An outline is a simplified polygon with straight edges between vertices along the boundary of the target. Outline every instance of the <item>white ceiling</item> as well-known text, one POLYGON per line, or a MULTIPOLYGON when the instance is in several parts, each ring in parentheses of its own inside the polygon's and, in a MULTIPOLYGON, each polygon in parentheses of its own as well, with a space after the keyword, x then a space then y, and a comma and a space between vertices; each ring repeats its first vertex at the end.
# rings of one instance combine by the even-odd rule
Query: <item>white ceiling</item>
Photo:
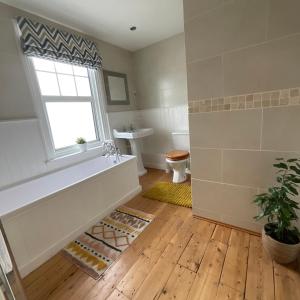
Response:
POLYGON ((183 15, 182 0, 0 0, 10 5, 33 13, 64 24, 78 30, 115 45, 132 51, 143 48, 154 43, 172 36, 183 31, 183 15), (128 29, 133 25, 137 26, 137 30, 133 32, 128 29))

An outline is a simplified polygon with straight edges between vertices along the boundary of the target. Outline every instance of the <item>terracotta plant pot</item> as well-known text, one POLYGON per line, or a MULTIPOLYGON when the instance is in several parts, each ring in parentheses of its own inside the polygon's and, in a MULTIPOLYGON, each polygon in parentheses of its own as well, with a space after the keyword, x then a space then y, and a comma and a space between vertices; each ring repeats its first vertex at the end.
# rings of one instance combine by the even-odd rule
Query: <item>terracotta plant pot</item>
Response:
POLYGON ((296 244, 288 244, 282 243, 274 239, 265 233, 265 229, 263 227, 262 234, 262 242, 264 247, 270 255, 272 259, 279 263, 283 264, 287 264, 296 260, 300 252, 300 243, 296 244))
POLYGON ((77 144, 81 152, 86 152, 87 150, 87 143, 83 143, 85 144, 77 144))

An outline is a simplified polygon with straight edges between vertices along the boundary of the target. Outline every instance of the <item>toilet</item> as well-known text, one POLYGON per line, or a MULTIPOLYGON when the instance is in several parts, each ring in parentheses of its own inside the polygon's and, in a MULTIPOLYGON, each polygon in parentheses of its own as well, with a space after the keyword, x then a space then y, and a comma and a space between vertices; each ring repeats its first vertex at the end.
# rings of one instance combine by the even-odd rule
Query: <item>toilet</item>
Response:
POLYGON ((186 173, 186 169, 189 156, 189 152, 188 151, 180 150, 174 150, 167 153, 166 154, 166 161, 169 165, 170 167, 173 171, 173 183, 180 183, 186 181, 187 178, 186 173))

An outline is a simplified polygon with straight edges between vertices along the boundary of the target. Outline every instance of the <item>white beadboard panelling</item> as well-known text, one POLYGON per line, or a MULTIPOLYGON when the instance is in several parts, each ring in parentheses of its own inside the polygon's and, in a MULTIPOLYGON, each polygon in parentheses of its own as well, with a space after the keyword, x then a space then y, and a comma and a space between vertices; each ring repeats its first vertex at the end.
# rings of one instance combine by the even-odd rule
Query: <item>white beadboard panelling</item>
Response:
MULTIPOLYGON (((113 129, 123 130, 124 127, 128 128, 131 124, 135 127, 140 127, 138 118, 138 114, 137 111, 125 111, 121 112, 112 112, 108 113, 108 116, 111 133, 112 135, 113 129)), ((122 153, 126 154, 130 154, 129 147, 129 143, 126 143, 126 141, 119 139, 117 140, 116 141, 116 145, 120 148, 121 152, 122 153)))
POLYGON ((42 143, 42 139, 37 119, 29 119, 27 120, 1 121, 0 124, 0 138, 1 142, 0 155, 0 169, 2 170, 0 173, 0 189, 11 184, 39 175, 47 171, 45 163, 46 159, 46 154, 42 143))
MULTIPOLYGON (((188 131, 188 111, 187 106, 174 106, 176 107, 164 108, 160 108, 144 110, 139 111, 139 122, 142 127, 150 127, 154 128, 154 135, 148 137, 143 140, 143 152, 144 162, 146 166, 164 166, 163 162, 165 153, 179 147, 182 149, 189 149, 189 139, 182 139, 183 143, 181 144, 175 143, 173 135, 172 137, 172 132, 179 132, 188 131)), ((176 140, 180 142, 176 135, 176 140)))
MULTIPOLYGON (((22 120, 0 121, 0 138, 1 142, 0 153, 0 190, 4 188, 29 179, 81 161, 88 158, 83 155, 78 155, 68 159, 62 159, 50 164, 46 163, 47 158, 44 146, 42 140, 42 136, 39 127, 39 123, 37 119, 30 119, 26 120, 22 120)), ((116 128, 121 129, 125 126, 128 127, 131 123, 136 127, 150 127, 154 128, 154 135, 143 139, 143 153, 145 158, 149 158, 149 161, 145 160, 146 165, 161 166, 164 153, 175 148, 172 137, 172 132, 184 131, 188 131, 188 113, 187 106, 176 106, 174 107, 118 112, 109 113, 108 115, 111 129, 116 128)), ((123 153, 127 153, 127 147, 124 141, 119 140, 118 144, 123 153)), ((92 158, 100 153, 88 153, 92 158)), ((182 149, 189 149, 189 145, 182 145, 182 149)))
MULTIPOLYGON (((111 129, 123 129, 124 126, 127 127, 131 124, 139 128, 154 128, 154 135, 147 137, 142 140, 143 150, 143 157, 145 165, 149 167, 164 168, 165 164, 165 153, 179 147, 183 149, 189 150, 190 147, 188 138, 183 138, 179 144, 174 143, 172 132, 181 132, 189 130, 188 113, 188 109, 187 105, 179 105, 181 106, 168 107, 164 107, 140 110, 109 113, 109 120, 111 129)), ((117 143, 123 152, 127 151, 124 141, 118 140, 117 143)))
MULTIPOLYGON (((174 144, 172 132, 181 132, 189 130, 188 119, 188 109, 187 105, 181 105, 172 107, 147 109, 143 110, 130 111, 114 113, 109 113, 110 127, 113 128, 121 129, 125 126, 127 127, 131 124, 137 127, 144 128, 154 128, 154 135, 147 137, 142 140, 143 148, 143 157, 145 165, 151 167, 164 168, 164 154, 169 151, 179 147, 182 149, 189 149, 189 139, 182 139, 182 144, 174 144)), ((118 141, 118 144, 123 151, 127 151, 124 142, 118 141)))

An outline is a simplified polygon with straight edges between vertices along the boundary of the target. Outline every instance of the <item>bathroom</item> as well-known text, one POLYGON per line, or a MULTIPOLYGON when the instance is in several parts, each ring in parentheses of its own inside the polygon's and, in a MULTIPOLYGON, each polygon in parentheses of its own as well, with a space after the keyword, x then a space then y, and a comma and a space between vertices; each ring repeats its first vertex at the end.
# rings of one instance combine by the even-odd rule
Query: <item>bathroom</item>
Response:
MULTIPOLYGON (((0 0, 0 228, 0 265, 6 275, 0 272, 0 291, 4 291, 4 299, 282 299, 299 299, 300 262, 299 253, 290 265, 280 264, 263 249, 265 221, 253 218, 261 212, 254 202, 258 194, 264 193, 276 180, 273 164, 277 159, 292 160, 299 157, 300 143, 297 138, 300 121, 300 24, 299 19, 300 3, 295 0, 208 0, 124 1, 76 1, 0 0), (133 217, 124 226, 139 224, 140 228, 129 227, 125 243, 119 241, 109 230, 115 226, 115 235, 123 231, 115 223, 133 217), (80 60, 71 53, 76 39, 91 47, 82 51, 80 60), (74 82, 74 95, 71 85, 63 85, 63 80, 71 77, 74 82), (55 43, 66 46, 65 52, 60 53, 55 43), (99 238, 103 223, 107 224, 107 231, 99 238), (109 249, 107 243, 112 239, 117 243, 109 249), (57 51, 55 59, 44 54, 57 51), (90 256, 85 255, 87 245, 91 247, 90 256), (43 44, 45 35, 51 46, 43 44), (49 74, 43 82, 40 74, 49 74), (54 31, 60 38, 50 37, 54 31)), ((293 223, 298 229, 300 223, 295 218, 293 223)))

